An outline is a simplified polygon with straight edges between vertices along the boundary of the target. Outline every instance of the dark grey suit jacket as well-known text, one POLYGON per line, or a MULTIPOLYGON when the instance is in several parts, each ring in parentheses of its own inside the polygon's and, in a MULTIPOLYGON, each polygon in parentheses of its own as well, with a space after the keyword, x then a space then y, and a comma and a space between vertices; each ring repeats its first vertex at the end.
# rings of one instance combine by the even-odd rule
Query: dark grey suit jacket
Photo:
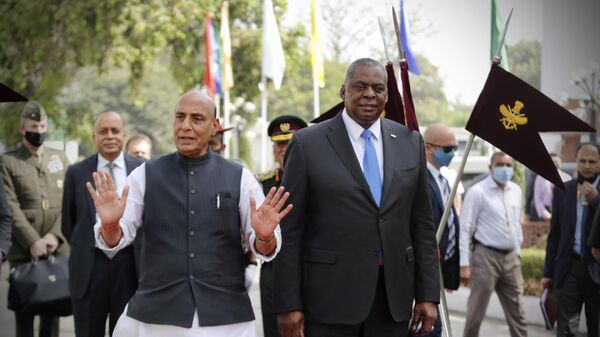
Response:
MULTIPOLYGON (((548 236, 546 253, 543 276, 552 278, 554 287, 559 286, 568 274, 571 269, 572 259, 577 217, 577 180, 575 179, 565 183, 565 192, 555 187, 553 191, 552 210, 552 216, 550 224, 550 230, 548 236)), ((600 204, 600 195, 589 202, 588 209, 587 221, 583 224, 584 228, 583 236, 581 240, 583 251, 583 255, 591 277, 598 284, 600 284, 600 269, 598 264, 591 255, 591 249, 586 242, 593 225, 593 220, 599 204, 600 204)))
MULTIPOLYGON (((69 261, 69 269, 75 271, 70 273, 71 296, 75 299, 81 299, 85 294, 92 276, 95 248, 95 240, 92 227, 96 224, 96 212, 94 204, 85 185, 87 181, 92 182, 92 173, 97 171, 98 155, 94 154, 81 162, 69 166, 65 178, 62 208, 62 232, 71 245, 71 253, 69 261)), ((127 175, 143 162, 142 159, 124 154, 127 175)))
POLYGON ((275 261, 274 307, 276 312, 303 310, 307 319, 330 324, 356 324, 364 321, 370 311, 376 288, 379 270, 378 260, 380 239, 384 249, 386 292, 392 316, 399 322, 411 319, 413 300, 439 302, 439 283, 437 261, 437 248, 428 191, 423 140, 419 134, 387 119, 381 119, 384 162, 383 192, 380 209, 376 205, 357 159, 340 113, 335 118, 296 132, 286 152, 284 175, 282 184, 290 194, 289 202, 295 206, 292 211, 282 222, 282 249, 275 261))

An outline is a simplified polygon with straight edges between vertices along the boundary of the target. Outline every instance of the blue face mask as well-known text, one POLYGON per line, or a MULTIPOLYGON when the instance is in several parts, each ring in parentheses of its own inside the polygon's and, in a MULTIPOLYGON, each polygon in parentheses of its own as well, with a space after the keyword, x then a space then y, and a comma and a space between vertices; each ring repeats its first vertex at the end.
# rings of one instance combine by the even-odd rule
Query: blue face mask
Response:
POLYGON ((497 182, 501 184, 505 184, 512 179, 514 172, 513 168, 511 167, 495 167, 492 172, 493 179, 497 182))
POLYGON ((448 166, 452 160, 455 154, 455 152, 454 151, 446 152, 442 149, 438 149, 434 151, 433 156, 434 160, 440 165, 438 166, 448 166))

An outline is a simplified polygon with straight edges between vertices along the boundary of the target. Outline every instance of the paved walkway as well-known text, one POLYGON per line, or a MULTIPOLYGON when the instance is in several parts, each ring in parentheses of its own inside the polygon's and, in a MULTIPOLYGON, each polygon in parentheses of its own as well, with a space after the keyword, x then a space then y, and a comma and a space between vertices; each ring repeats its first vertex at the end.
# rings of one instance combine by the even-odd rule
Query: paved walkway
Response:
MULTIPOLYGON (((497 298, 492 298, 490 305, 487 311, 487 316, 481 328, 480 336, 491 337, 504 337, 509 336, 508 328, 505 322, 503 314, 499 306, 497 298)), ((0 337, 14 337, 14 314, 6 308, 8 266, 3 263, 0 273, 0 337)), ((468 294, 468 289, 462 289, 447 296, 448 300, 453 336, 460 337, 465 324, 464 311, 468 294)), ((539 321, 541 314, 539 314, 539 306, 537 298, 530 297, 526 299, 526 305, 525 309, 528 320, 531 322, 528 328, 529 337, 550 337, 555 335, 553 331, 548 331, 543 327, 539 321)), ((256 315, 257 323, 257 337, 263 337, 262 330, 258 284, 255 282, 250 293, 251 298, 256 315)), ((61 318, 60 333, 60 337, 75 337, 72 316, 69 317, 61 318)), ((583 322, 580 326, 585 326, 583 322)))

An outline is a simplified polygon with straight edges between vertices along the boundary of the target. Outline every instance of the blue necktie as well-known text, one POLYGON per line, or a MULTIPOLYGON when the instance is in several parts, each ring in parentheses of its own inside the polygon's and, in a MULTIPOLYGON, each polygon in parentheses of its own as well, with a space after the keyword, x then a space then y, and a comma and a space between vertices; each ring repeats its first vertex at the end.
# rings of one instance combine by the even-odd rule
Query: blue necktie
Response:
POLYGON ((380 206, 382 190, 382 184, 378 161, 376 153, 375 148, 371 140, 372 133, 369 129, 365 129, 361 134, 361 137, 364 138, 365 144, 365 150, 363 160, 363 166, 364 174, 371 191, 373 197, 378 207, 380 206))

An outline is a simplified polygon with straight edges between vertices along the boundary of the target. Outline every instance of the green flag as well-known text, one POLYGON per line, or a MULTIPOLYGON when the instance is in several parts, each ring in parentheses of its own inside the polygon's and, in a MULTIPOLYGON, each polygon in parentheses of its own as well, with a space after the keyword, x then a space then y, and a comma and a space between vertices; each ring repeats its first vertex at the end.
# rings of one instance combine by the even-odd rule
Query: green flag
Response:
MULTIPOLYGON (((494 59, 496 55, 499 44, 502 37, 502 27, 505 26, 496 4, 496 0, 492 0, 491 11, 491 40, 490 59, 494 59)), ((501 55, 501 59, 500 66, 507 71, 510 71, 508 61, 508 57, 507 48, 505 43, 502 48, 501 55)))

